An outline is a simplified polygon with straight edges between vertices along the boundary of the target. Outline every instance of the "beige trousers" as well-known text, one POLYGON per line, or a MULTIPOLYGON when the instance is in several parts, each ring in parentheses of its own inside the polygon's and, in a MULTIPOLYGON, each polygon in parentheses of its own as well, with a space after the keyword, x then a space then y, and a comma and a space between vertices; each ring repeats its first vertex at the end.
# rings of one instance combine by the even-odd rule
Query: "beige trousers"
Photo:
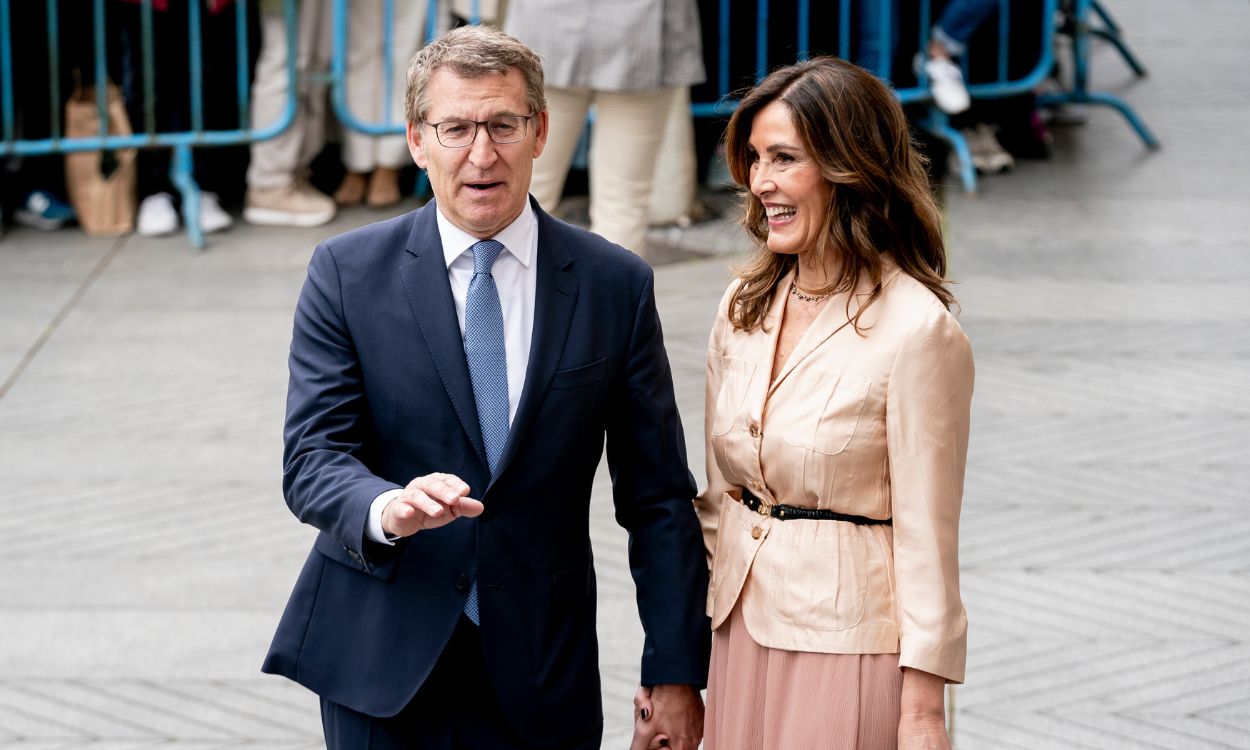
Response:
POLYGON ((678 94, 677 88, 629 92, 598 91, 590 89, 549 87, 546 92, 550 116, 550 130, 546 148, 535 164, 531 191, 544 210, 551 211, 558 204, 570 163, 590 107, 595 106, 595 119, 590 152, 590 214, 592 231, 645 257, 645 237, 657 159, 672 101, 678 94))
MULTIPOLYGON (((392 74, 390 97, 391 109, 389 122, 384 111, 384 20, 383 0, 353 0, 348 28, 348 53, 345 94, 349 110, 356 119, 368 124, 396 124, 402 127, 405 122, 403 103, 408 63, 424 41, 427 0, 402 0, 394 3, 391 68, 392 74)), ((344 126, 342 158, 347 171, 366 173, 380 166, 397 169, 412 163, 403 135, 377 136, 366 135, 344 126)))
MULTIPOLYGON (((247 182, 250 188, 280 188, 294 183, 324 144, 326 108, 325 84, 308 81, 308 73, 328 70, 332 52, 331 19, 331 0, 303 0, 298 7, 297 47, 296 64, 299 86, 296 92, 296 114, 292 126, 274 139, 252 143, 247 182)), ((288 56, 285 22, 281 14, 265 13, 261 19, 261 51, 256 65, 252 95, 252 128, 262 129, 278 121, 285 111, 289 95, 286 65, 288 56)))

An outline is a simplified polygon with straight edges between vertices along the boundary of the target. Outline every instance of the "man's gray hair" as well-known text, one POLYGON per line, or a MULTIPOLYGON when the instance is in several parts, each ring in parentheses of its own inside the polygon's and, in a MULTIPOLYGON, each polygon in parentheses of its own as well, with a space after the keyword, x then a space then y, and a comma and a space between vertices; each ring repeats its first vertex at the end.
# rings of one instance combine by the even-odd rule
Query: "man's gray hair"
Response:
POLYGON ((527 102, 533 114, 545 110, 544 77, 541 60, 537 54, 513 37, 490 27, 473 25, 456 28, 443 34, 420 50, 413 56, 407 72, 405 98, 405 116, 408 122, 416 123, 424 120, 430 105, 427 93, 429 81, 437 70, 445 67, 463 78, 477 78, 490 74, 506 74, 509 69, 519 70, 525 82, 527 102))

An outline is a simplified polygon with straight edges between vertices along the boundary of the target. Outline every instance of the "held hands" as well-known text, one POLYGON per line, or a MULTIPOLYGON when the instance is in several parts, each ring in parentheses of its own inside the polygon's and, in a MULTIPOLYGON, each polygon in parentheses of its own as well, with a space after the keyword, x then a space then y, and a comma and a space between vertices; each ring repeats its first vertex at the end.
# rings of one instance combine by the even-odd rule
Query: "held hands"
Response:
POLYGON ((470 490, 469 486, 454 474, 434 473, 413 479, 405 488, 402 493, 387 504, 382 513, 382 526, 385 533, 395 537, 407 537, 419 531, 440 527, 462 516, 475 517, 483 513, 484 507, 480 501, 467 496, 470 490))
POLYGON ((703 735, 704 706, 699 691, 689 685, 657 685, 653 687, 639 686, 634 698, 635 713, 635 728, 630 750, 656 750, 663 747, 673 748, 677 750, 697 750, 703 735))

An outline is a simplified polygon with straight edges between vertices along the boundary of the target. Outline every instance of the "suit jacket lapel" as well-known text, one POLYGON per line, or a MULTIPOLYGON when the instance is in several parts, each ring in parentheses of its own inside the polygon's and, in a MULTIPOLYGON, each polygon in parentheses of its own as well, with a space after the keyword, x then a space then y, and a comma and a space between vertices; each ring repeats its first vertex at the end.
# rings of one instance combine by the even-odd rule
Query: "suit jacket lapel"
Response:
POLYGON ((488 465, 460 330, 435 215, 435 202, 431 201, 417 212, 406 250, 408 256, 401 262, 400 275, 410 305, 432 360, 454 409, 483 466, 488 465))
POLYGON ((544 212, 531 200, 538 224, 536 295, 530 356, 523 390, 496 476, 502 475, 526 434, 547 391, 562 355, 578 293, 578 282, 571 269, 573 261, 563 241, 563 232, 557 222, 544 212))
MULTIPOLYGON (((830 298, 802 336, 778 376, 769 386, 768 395, 772 393, 799 364, 827 340, 846 329, 852 327, 850 321, 871 290, 871 285, 861 281, 857 288, 849 292, 839 293, 830 298), (851 300, 848 309, 848 296, 851 300)), ((778 288, 778 297, 788 298, 791 276, 787 276, 778 288)), ((780 328, 779 324, 772 335, 774 352, 780 328)), ((778 307, 779 320, 785 307, 778 307)), ((771 358, 768 365, 772 366, 771 358)))

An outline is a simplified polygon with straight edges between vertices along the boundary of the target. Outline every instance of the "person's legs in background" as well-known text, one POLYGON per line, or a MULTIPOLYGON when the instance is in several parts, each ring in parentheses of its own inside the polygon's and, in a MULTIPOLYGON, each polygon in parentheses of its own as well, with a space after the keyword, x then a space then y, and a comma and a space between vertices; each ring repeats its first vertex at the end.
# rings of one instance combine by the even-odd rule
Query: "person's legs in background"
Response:
POLYGON ((999 0, 953 0, 946 5, 933 29, 923 66, 929 81, 930 91, 938 108, 949 114, 956 114, 967 110, 971 102, 960 67, 952 60, 965 54, 968 41, 974 31, 998 8, 999 0))
MULTIPOLYGON (((422 2, 395 3, 392 28, 391 92, 383 94, 384 37, 386 33, 382 0, 357 0, 349 20, 349 50, 346 75, 346 96, 349 109, 356 118, 367 123, 382 123, 384 118, 383 96, 390 96, 392 122, 403 122, 403 97, 408 62, 421 45, 424 33, 426 4, 422 2)), ((342 157, 347 174, 333 197, 339 206, 354 205, 364 202, 372 207, 387 207, 400 201, 399 171, 411 162, 404 136, 370 136, 344 126, 342 157)))
POLYGON ((548 138, 543 152, 535 162, 530 191, 544 211, 551 213, 558 207, 572 158, 584 128, 593 93, 588 89, 568 89, 547 87, 545 94, 547 100, 549 116, 548 138))
POLYGON ((645 258, 645 236, 658 155, 673 94, 672 88, 643 91, 621 92, 600 91, 595 94, 596 117, 591 142, 590 165, 590 204, 591 230, 645 258))
POLYGON ((304 172, 321 147, 324 135, 325 87, 321 83, 309 81, 306 76, 310 71, 323 69, 330 52, 330 0, 306 0, 299 5, 297 71, 300 87, 293 93, 288 91, 286 30, 283 15, 267 13, 262 17, 262 46, 256 69, 252 101, 252 128, 263 129, 277 123, 286 109, 288 96, 296 96, 296 119, 286 131, 274 138, 253 143, 247 178, 244 218, 252 224, 288 226, 316 226, 332 220, 335 214, 334 201, 307 184, 304 172))

